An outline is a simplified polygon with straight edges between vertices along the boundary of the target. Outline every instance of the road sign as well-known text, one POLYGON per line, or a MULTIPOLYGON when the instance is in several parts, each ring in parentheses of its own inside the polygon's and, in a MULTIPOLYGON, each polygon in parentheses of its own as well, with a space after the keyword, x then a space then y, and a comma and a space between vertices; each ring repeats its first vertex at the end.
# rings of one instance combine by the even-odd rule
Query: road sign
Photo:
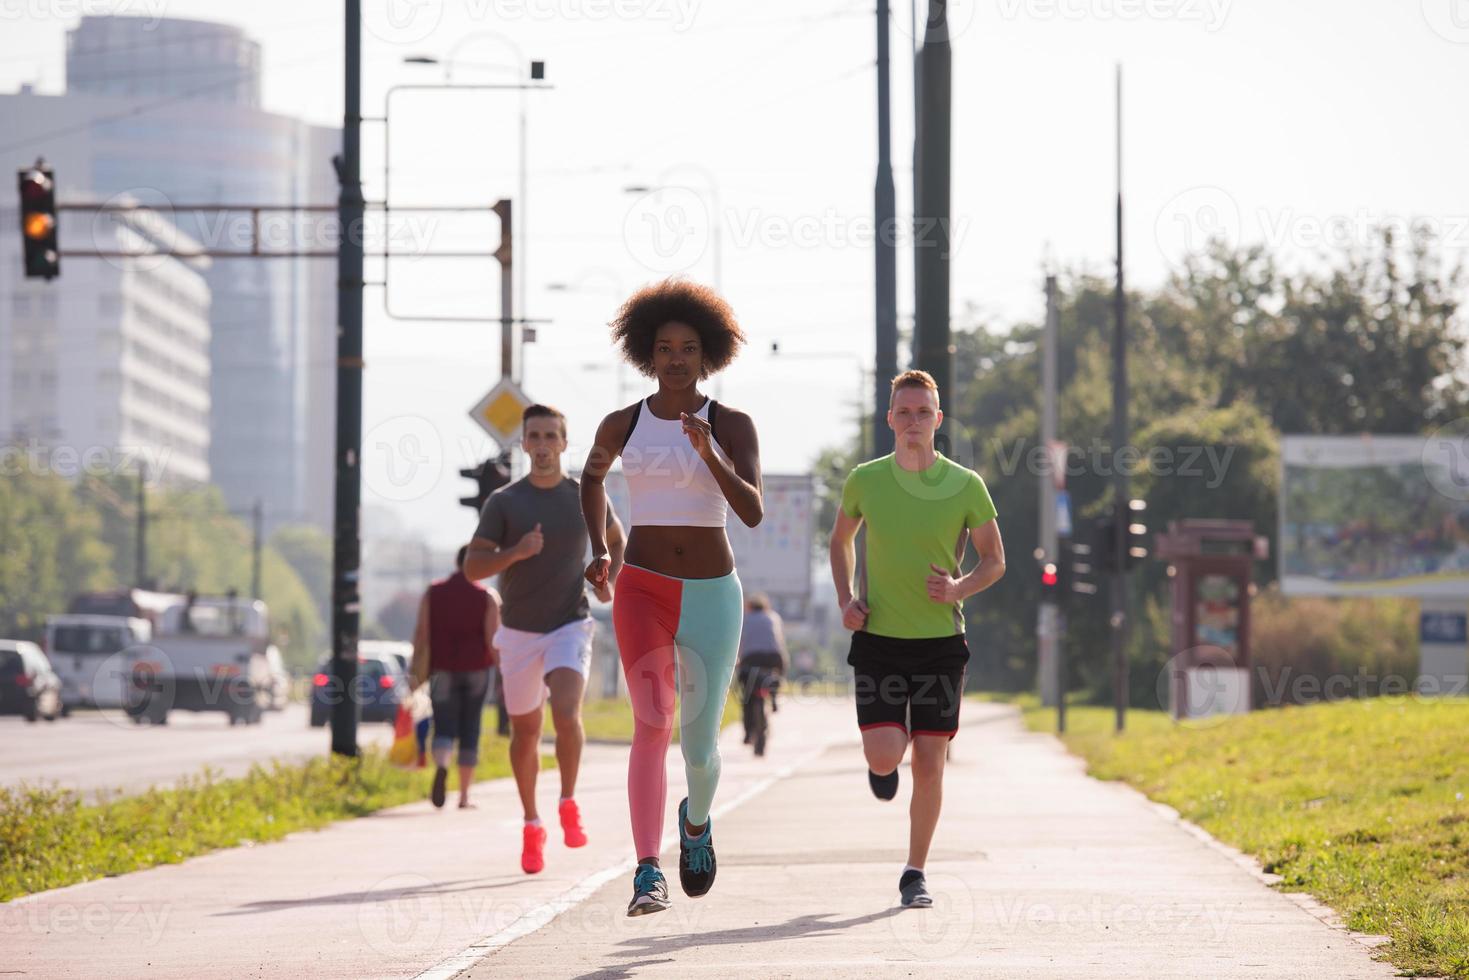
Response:
POLYGON ((1070 537, 1073 533, 1069 493, 1064 490, 1058 490, 1055 495, 1057 534, 1062 537, 1070 537))
POLYGON ((514 381, 508 378, 502 378, 470 411, 470 416, 504 449, 511 449, 518 441, 522 425, 522 414, 533 402, 514 381))

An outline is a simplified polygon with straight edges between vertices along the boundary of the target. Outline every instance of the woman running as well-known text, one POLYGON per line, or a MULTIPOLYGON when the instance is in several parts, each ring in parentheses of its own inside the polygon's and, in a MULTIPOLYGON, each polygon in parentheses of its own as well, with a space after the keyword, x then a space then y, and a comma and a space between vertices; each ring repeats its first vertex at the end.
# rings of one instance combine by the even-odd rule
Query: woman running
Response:
POLYGON ((700 897, 712 887, 716 871, 710 812, 721 768, 716 739, 739 646, 744 601, 725 527, 729 508, 750 528, 764 516, 757 434, 748 415, 716 403, 698 391, 698 383, 730 364, 745 339, 729 305, 710 288, 675 279, 639 289, 622 307, 611 325, 614 341, 629 364, 658 382, 658 391, 643 401, 612 413, 602 421, 581 480, 581 502, 594 554, 585 575, 594 588, 604 587, 609 573, 604 476, 620 455, 631 501, 631 530, 614 595, 613 622, 634 713, 628 784, 632 830, 638 861, 629 916, 668 909, 668 889, 658 861, 667 799, 665 757, 671 739, 675 689, 688 793, 679 806, 680 882, 687 896, 700 897))

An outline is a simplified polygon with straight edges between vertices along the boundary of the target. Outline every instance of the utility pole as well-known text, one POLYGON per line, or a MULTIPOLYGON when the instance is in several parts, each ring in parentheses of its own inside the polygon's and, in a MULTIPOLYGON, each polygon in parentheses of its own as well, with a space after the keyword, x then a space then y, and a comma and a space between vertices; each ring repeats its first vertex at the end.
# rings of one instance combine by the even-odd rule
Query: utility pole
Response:
POLYGON ((357 756, 358 705, 351 695, 356 688, 360 599, 360 452, 362 435, 363 308, 364 268, 363 243, 364 204, 360 166, 361 94, 361 0, 345 0, 345 55, 342 153, 336 160, 340 189, 338 208, 341 232, 338 248, 338 335, 333 572, 332 591, 332 672, 340 696, 331 713, 331 749, 336 755, 357 756))
MULTIPOLYGON (((930 0, 929 15, 922 49, 919 130, 921 137, 921 178, 918 183, 915 210, 915 365, 935 377, 941 406, 951 409, 952 361, 950 350, 949 300, 950 296, 949 258, 952 59, 947 20, 947 0, 930 0)), ((944 422, 942 450, 951 455, 952 424, 944 422)))
POLYGON ((501 243, 495 254, 501 266, 501 377, 508 380, 514 376, 513 256, 513 243, 512 222, 513 206, 511 200, 505 199, 497 202, 493 209, 500 219, 501 243))
POLYGON ((145 493, 145 488, 147 477, 147 463, 140 462, 138 468, 138 478, 136 516, 135 587, 139 589, 149 589, 149 582, 147 576, 147 503, 145 493))
POLYGON ((253 599, 262 599, 263 505, 262 500, 257 497, 254 503, 252 511, 252 569, 251 594, 253 599))
MULTIPOLYGON (((1042 363, 1041 444, 1048 454, 1056 438, 1057 420, 1057 336, 1058 317, 1056 276, 1047 274, 1045 281, 1046 314, 1042 347, 1042 363)), ((1059 691, 1060 612, 1057 602, 1043 598, 1039 605, 1037 629, 1038 653, 1038 683, 1043 706, 1054 706, 1065 691, 1059 691)), ((1041 562, 1060 565, 1055 476, 1047 471, 1039 478, 1039 517, 1041 562)))
POLYGON ((871 458, 863 452, 862 459, 882 457, 893 451, 894 436, 886 423, 885 403, 888 399, 888 385, 897 372, 896 202, 891 162, 891 145, 889 10, 888 0, 877 0, 878 100, 878 163, 874 199, 875 218, 878 230, 875 253, 875 346, 872 425, 873 449, 871 458))
POLYGON ((1119 63, 1115 78, 1116 124, 1116 275, 1113 301, 1114 309, 1112 433, 1114 495, 1113 500, 1114 565, 1111 571, 1111 645, 1114 681, 1115 731, 1124 731, 1128 697, 1128 671, 1126 645, 1128 625, 1128 592, 1127 573, 1130 515, 1127 474, 1117 460, 1127 441, 1126 303, 1124 285, 1122 165, 1122 71, 1119 63))

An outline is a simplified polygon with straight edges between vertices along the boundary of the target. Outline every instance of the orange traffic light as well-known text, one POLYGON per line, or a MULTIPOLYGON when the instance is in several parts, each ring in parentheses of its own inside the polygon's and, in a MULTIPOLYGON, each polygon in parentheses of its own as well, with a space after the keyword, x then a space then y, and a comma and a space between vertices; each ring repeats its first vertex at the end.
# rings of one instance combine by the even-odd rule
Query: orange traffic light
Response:
POLYGON ((41 160, 36 165, 18 172, 18 187, 20 199, 20 221, 23 238, 23 253, 25 278, 52 279, 59 275, 59 255, 57 213, 54 177, 41 160))

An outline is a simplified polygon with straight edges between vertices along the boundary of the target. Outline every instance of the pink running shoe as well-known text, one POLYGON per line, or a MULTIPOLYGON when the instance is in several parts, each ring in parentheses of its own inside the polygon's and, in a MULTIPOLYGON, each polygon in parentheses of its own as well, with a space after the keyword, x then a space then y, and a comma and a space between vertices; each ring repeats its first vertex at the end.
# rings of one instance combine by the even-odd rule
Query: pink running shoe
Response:
POLYGON ((572 848, 577 848, 587 845, 588 839, 581 824, 581 818, 578 806, 574 799, 568 799, 559 804, 559 816, 564 835, 565 846, 572 848))
POLYGON ((523 849, 521 858, 523 871, 529 874, 534 874, 542 871, 545 865, 544 856, 544 850, 547 838, 547 832, 543 826, 526 825, 523 829, 523 849))

